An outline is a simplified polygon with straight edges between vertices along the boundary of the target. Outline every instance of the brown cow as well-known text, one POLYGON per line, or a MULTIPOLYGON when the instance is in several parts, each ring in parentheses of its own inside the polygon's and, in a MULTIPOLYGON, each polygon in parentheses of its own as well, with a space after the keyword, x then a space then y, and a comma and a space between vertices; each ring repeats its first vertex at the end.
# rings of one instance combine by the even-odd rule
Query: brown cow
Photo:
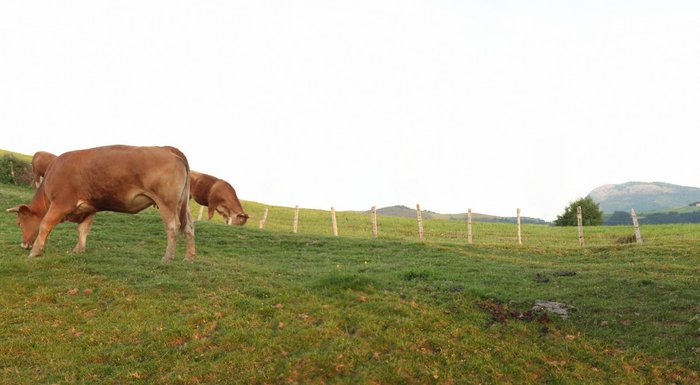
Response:
POLYGON ((31 248, 30 257, 42 255, 48 235, 55 225, 66 220, 78 223, 78 241, 73 252, 84 252, 86 239, 96 211, 113 211, 133 214, 153 205, 158 207, 167 231, 167 246, 163 261, 171 260, 175 251, 178 232, 184 232, 186 237, 186 259, 191 260, 195 254, 193 221, 189 211, 189 165, 185 156, 177 149, 170 147, 137 147, 117 145, 67 152, 57 157, 46 174, 44 181, 37 190, 31 203, 5 210, 18 213, 17 222, 23 233, 22 248, 31 248))
POLYGON ((31 165, 32 163, 32 168, 33 182, 34 186, 38 188, 41 182, 41 178, 43 178, 49 166, 57 156, 51 153, 43 151, 38 151, 33 155, 31 165))
POLYGON ((191 197, 199 204, 208 207, 208 218, 211 219, 216 211, 224 217, 226 224, 236 223, 238 225, 245 224, 249 216, 245 214, 234 189, 229 183, 225 181, 212 176, 194 171, 190 171, 190 185, 191 197))

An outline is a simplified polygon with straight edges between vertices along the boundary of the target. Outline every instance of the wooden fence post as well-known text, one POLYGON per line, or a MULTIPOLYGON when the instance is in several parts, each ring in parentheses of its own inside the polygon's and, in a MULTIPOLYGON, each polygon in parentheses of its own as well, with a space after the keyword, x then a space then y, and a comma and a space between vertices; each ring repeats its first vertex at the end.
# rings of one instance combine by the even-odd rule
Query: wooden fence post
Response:
POLYGON ((578 233, 578 237, 580 246, 584 246, 583 226, 582 219, 582 208, 579 206, 577 206, 577 213, 578 233))
POLYGON ((293 226, 293 232, 295 235, 298 231, 298 222, 299 210, 299 206, 297 205, 296 204, 295 208, 293 226))
POLYGON ((12 160, 10 160, 9 163, 10 169, 10 173, 12 180, 15 185, 17 185, 16 176, 14 169, 14 166, 12 160))
POLYGON ((519 208, 517 208, 517 240, 518 244, 522 245, 521 230, 521 209, 519 208))
POLYGON ((377 215, 376 206, 372 206, 371 212, 372 226, 373 237, 375 240, 378 236, 377 219, 377 215))
POLYGON ((468 210, 468 243, 471 244, 472 244, 473 241, 472 236, 472 210, 470 207, 468 210))
POLYGON ((265 208, 265 210, 261 219, 259 222, 259 229, 264 229, 264 227, 268 214, 268 208, 265 208))
POLYGON ((204 206, 200 206, 200 207, 198 215, 197 221, 201 221, 202 219, 204 208, 204 206))
POLYGON ((336 217, 336 213, 334 207, 331 207, 332 225, 333 235, 337 237, 338 235, 337 221, 336 217))
POLYGON ((423 238, 423 225, 421 209, 419 204, 416 205, 417 216, 418 226, 419 238, 422 242, 423 238))
POLYGON ((640 231, 640 229, 637 217, 634 209, 632 207, 631 211, 631 215, 633 222, 634 227, 635 237, 637 243, 642 244, 642 239, 640 231))

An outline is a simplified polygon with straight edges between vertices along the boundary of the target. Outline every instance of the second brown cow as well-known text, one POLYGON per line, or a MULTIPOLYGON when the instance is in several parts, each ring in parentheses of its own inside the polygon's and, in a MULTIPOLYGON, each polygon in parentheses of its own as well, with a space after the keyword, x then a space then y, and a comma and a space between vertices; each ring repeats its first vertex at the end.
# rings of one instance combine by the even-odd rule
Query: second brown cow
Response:
POLYGON ((32 167, 33 183, 36 188, 38 188, 49 166, 57 156, 51 153, 43 151, 38 151, 33 155, 32 160, 32 167))
POLYGON ((216 211, 223 216, 226 224, 231 224, 244 225, 249 217, 244 211, 233 187, 228 182, 210 175, 201 173, 194 171, 190 171, 190 190, 191 196, 198 204, 208 207, 208 218, 211 219, 216 211))

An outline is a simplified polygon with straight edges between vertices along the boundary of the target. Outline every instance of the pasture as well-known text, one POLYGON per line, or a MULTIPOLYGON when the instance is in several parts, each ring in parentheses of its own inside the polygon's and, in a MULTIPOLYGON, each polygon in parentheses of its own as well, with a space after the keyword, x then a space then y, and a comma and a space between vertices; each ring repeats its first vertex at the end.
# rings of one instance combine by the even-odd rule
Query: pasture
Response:
MULTIPOLYGON (((154 209, 135 215, 98 213, 84 255, 70 254, 77 237, 74 223, 59 224, 49 238, 45 255, 31 260, 19 246, 20 234, 14 215, 5 213, 0 220, 0 384, 304 384, 691 384, 700 382, 700 225, 642 226, 643 245, 615 243, 618 238, 632 234, 631 227, 585 227, 586 247, 579 247, 575 229, 523 224, 523 246, 515 243, 515 225, 474 222, 474 245, 467 244, 465 221, 425 220, 425 242, 418 242, 415 219, 379 217, 379 239, 372 239, 369 213, 338 212, 339 237, 332 237, 329 211, 301 210, 298 234, 291 234, 293 209, 271 206, 265 230, 256 228, 265 206, 252 202, 242 202, 251 219, 245 227, 223 226, 220 216, 196 224, 197 257, 193 263, 184 262, 184 239, 180 239, 177 259, 164 265, 160 260, 166 240, 162 222, 154 209), (530 310, 537 299, 568 304, 570 319, 530 310)), ((33 189, 0 184, 0 206, 5 208, 30 201, 33 189)))

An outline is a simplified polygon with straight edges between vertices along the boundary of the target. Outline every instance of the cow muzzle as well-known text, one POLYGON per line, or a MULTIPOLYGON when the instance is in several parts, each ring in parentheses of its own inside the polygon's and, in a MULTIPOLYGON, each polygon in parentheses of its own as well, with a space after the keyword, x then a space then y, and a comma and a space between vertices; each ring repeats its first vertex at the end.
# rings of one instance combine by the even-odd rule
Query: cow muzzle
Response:
POLYGON ((243 213, 239 213, 234 216, 228 217, 226 220, 227 225, 230 225, 235 223, 237 225, 244 225, 249 217, 247 214, 243 213))
POLYGON ((21 244, 21 248, 26 249, 31 249, 32 245, 27 243, 22 242, 21 244))

